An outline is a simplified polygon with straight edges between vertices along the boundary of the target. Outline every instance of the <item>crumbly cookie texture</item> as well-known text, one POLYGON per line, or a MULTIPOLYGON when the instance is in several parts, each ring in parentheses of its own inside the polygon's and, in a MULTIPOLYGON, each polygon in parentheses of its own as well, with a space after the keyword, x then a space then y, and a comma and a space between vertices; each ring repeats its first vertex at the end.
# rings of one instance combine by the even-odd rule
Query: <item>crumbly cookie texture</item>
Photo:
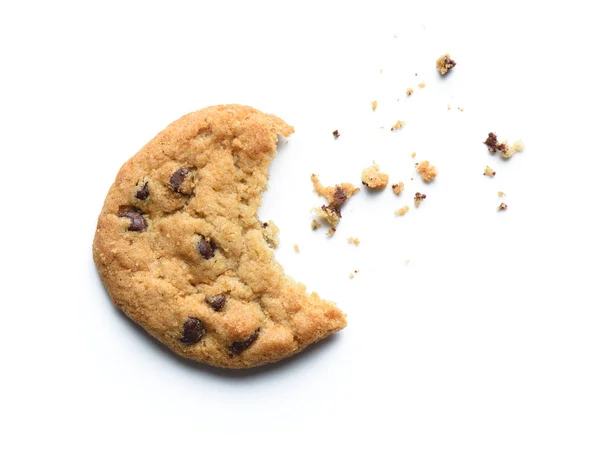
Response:
MULTIPOLYGON (((314 188, 318 195, 325 197, 329 205, 324 205, 319 208, 315 208, 314 211, 319 217, 326 220, 331 226, 327 233, 328 236, 332 236, 335 232, 341 218, 341 209, 347 202, 349 198, 357 193, 360 189, 355 187, 349 183, 344 183, 336 185, 332 187, 324 187, 316 174, 312 174, 311 178, 314 188)), ((317 228, 314 224, 317 221, 313 220, 313 230, 317 228)))
POLYGON ((394 212, 396 216, 403 216, 408 212, 409 208, 407 205, 404 206, 398 209, 394 212))
POLYGON ((380 172, 380 166, 374 163, 373 165, 363 170, 361 180, 363 185, 364 185, 371 189, 383 189, 387 186, 389 179, 389 175, 384 173, 380 172))
POLYGON ((427 160, 420 163, 416 166, 417 170, 421 177, 423 181, 428 183, 432 181, 437 177, 438 173, 436 167, 432 165, 427 160))
POLYGON ((405 123, 404 121, 399 120, 393 125, 392 125, 391 129, 392 131, 397 130, 403 127, 404 127, 405 123))
POLYGON ((486 167, 484 171, 483 175, 491 177, 493 177, 497 174, 496 173, 491 167, 487 166, 486 167))
POLYGON ((267 182, 269 165, 275 154, 278 134, 289 136, 294 129, 277 117, 241 105, 219 105, 188 114, 170 125, 123 165, 109 191, 99 218, 93 246, 93 256, 101 278, 113 302, 149 333, 182 356, 211 365, 230 368, 245 368, 273 362, 292 355, 345 326, 345 316, 333 303, 322 300, 316 293, 308 294, 305 287, 285 275, 269 244, 272 224, 258 221, 257 212, 267 182))
POLYGON ((496 134, 490 131, 487 138, 483 143, 487 146, 489 152, 493 154, 499 153, 502 158, 507 159, 511 158, 515 153, 520 152, 524 149, 524 143, 520 140, 515 142, 511 145, 508 145, 507 141, 500 143, 497 138, 496 134))
POLYGON ((354 237, 349 237, 348 239, 348 243, 353 244, 357 246, 360 244, 360 240, 358 238, 354 237))
POLYGON ((313 219, 311 225, 311 229, 314 230, 315 230, 321 227, 323 225, 315 219, 313 219))
POLYGON ((436 60, 436 69, 441 73, 439 74, 444 75, 454 67, 456 66, 456 62, 452 60, 448 54, 442 56, 436 60))
POLYGON ((411 96, 414 92, 414 89, 410 88, 407 88, 406 91, 406 95, 407 97, 411 96))
POLYGON ((404 183, 402 182, 397 182, 399 183, 392 184, 391 188, 395 195, 400 195, 400 194, 404 189, 404 183))

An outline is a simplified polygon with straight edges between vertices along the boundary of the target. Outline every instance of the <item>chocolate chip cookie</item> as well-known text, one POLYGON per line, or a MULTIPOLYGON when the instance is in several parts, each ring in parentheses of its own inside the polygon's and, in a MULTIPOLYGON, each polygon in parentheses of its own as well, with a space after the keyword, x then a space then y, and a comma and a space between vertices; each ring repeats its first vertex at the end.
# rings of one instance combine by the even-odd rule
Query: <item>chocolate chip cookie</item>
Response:
POLYGON ((315 293, 308 294, 305 287, 289 278, 274 259, 273 243, 256 214, 266 187, 270 162, 275 155, 278 135, 289 136, 294 129, 277 117, 241 105, 220 105, 188 114, 170 125, 123 165, 109 191, 99 218, 93 246, 94 259, 101 278, 113 302, 149 333, 180 355, 215 366, 231 368, 247 368, 277 361, 294 354, 346 325, 345 316, 333 303, 323 300, 315 293))

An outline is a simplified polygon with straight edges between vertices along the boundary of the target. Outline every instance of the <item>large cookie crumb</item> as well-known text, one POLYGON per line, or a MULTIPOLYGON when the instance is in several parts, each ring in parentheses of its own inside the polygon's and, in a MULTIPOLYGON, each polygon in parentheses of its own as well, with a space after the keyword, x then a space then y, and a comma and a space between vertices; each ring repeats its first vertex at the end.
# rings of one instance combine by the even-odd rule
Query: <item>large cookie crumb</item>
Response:
POLYGON ((392 185, 391 188, 395 195, 400 195, 400 194, 404 189, 404 184, 403 182, 399 182, 397 183, 392 185))
POLYGON ((315 208, 314 211, 319 217, 324 219, 333 226, 327 233, 330 237, 334 234, 341 218, 341 209, 347 202, 349 198, 357 193, 360 189, 355 187, 349 183, 344 183, 330 187, 323 186, 317 175, 312 174, 311 178, 314 188, 318 195, 325 197, 329 203, 318 208, 315 208))
POLYGON ((430 165, 428 160, 422 162, 417 165, 417 170, 421 177, 423 181, 428 183, 432 181, 436 178, 438 174, 437 170, 435 166, 430 165))
POLYGON ((510 147, 506 141, 500 143, 497 138, 496 134, 490 131, 487 138, 483 143, 487 146, 489 152, 493 154, 499 153, 502 158, 507 159, 511 158, 515 153, 520 152, 524 149, 524 145, 521 140, 514 142, 510 147))
POLYGON ((437 59, 436 64, 436 69, 441 73, 439 74, 444 75, 454 67, 456 66, 456 62, 452 60, 448 54, 446 54, 437 59))
POLYGON ((361 178, 362 184, 366 186, 371 189, 376 189, 378 190, 383 189, 387 186, 389 179, 389 175, 384 173, 380 172, 380 167, 375 162, 373 165, 363 170, 361 178))

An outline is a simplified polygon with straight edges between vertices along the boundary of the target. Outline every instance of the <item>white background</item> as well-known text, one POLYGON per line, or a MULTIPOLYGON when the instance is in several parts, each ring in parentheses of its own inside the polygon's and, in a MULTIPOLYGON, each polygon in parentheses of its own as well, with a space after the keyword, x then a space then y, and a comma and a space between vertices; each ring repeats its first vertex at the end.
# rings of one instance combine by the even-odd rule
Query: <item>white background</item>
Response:
POLYGON ((165 2, 161 4, 117 2, 14 2, 0 5, 1 285, 1 448, 303 448, 347 447, 421 449, 598 449, 600 445, 600 309, 598 289, 598 217, 600 34, 593 2, 359 2, 361 6, 303 2, 165 2), (167 124, 190 111, 218 103, 243 103, 282 117, 297 129, 275 160, 260 216, 281 228, 281 245, 275 254, 290 274, 347 312, 349 326, 338 335, 281 364, 241 372, 218 370, 176 358, 113 308, 95 273, 90 251, 97 216, 118 168, 167 124), (360 172, 374 160, 407 190, 401 195, 361 193, 349 201, 335 238, 310 230, 311 208, 323 203, 311 189, 310 173, 319 173, 324 183, 360 182, 360 172), (490 130, 510 141, 523 139, 527 148, 508 162, 488 154, 482 142, 490 130), (414 162, 426 158, 439 168, 439 178, 428 187, 415 177, 414 162), (435 70, 435 59, 448 51, 459 65, 443 80, 435 70), (505 191, 508 211, 497 213, 497 190, 505 191), (418 211, 411 204, 415 190, 428 194, 418 211), (406 217, 395 217, 393 211, 406 203, 412 206, 406 217), (486 164, 499 172, 493 180, 481 175, 486 164), (388 128, 400 118, 406 128, 392 133, 388 128), (359 248, 346 243, 349 235, 361 238, 359 248), (416 90, 410 99, 403 94, 409 86, 416 90), (380 102, 376 112, 371 111, 371 100, 380 102))

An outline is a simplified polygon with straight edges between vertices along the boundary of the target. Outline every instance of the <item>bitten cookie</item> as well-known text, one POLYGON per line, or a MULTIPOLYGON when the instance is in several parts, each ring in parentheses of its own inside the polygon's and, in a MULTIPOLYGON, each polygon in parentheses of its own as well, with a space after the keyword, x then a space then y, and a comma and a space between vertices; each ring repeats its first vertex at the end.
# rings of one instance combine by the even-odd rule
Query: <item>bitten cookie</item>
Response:
POLYGON ((307 294, 305 287, 286 276, 277 262, 257 214, 262 192, 266 189, 269 165, 275 154, 278 134, 289 136, 294 129, 277 117, 241 105, 220 105, 188 114, 170 125, 123 165, 109 191, 99 218, 93 246, 94 259, 101 278, 113 302, 149 333, 182 356, 211 365, 230 368, 246 368, 274 362, 297 353, 309 345, 346 326, 345 316, 333 303, 322 300, 316 293, 307 294))

